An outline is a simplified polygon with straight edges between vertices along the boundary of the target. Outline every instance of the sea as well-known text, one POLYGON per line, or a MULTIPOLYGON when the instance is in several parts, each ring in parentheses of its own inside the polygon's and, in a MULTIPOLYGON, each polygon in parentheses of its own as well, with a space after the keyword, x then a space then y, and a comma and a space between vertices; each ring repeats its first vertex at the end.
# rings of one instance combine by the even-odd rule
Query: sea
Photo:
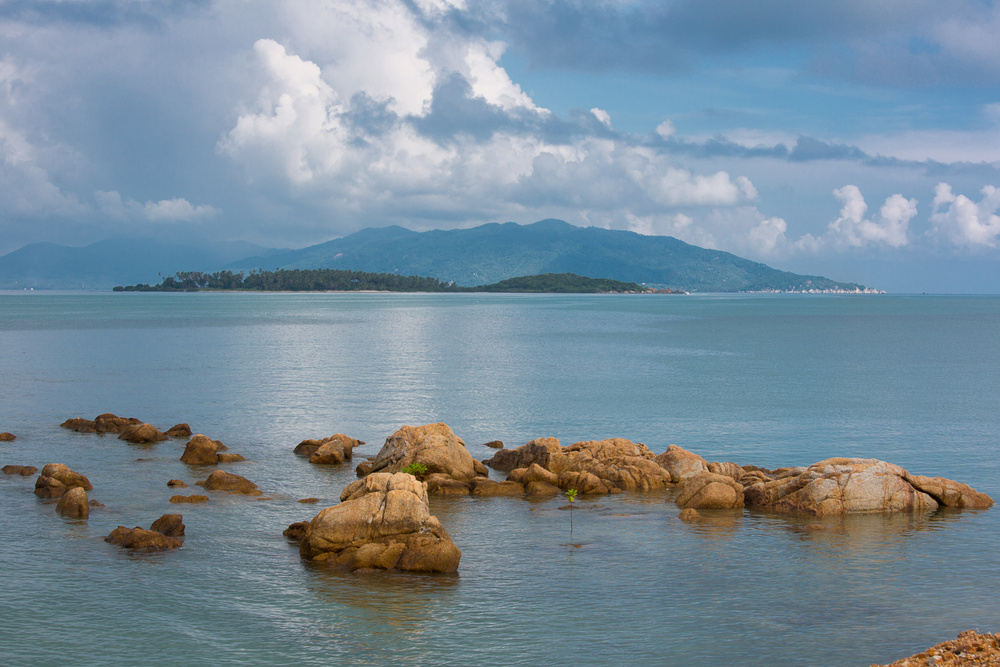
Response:
POLYGON ((969 629, 1000 632, 1000 509, 816 518, 743 511, 704 512, 702 521, 683 523, 671 491, 579 498, 569 513, 565 499, 430 497, 431 508, 463 553, 455 575, 351 574, 304 562, 283 529, 337 503, 359 460, 375 455, 387 437, 402 426, 446 422, 479 460, 494 454, 484 443, 501 439, 509 449, 541 436, 564 443, 616 437, 643 443, 657 454, 673 443, 708 459, 767 467, 800 466, 839 456, 883 459, 917 474, 957 479, 1000 500, 1000 296, 736 294, 630 295, 321 293, 0 293, 0 429, 18 437, 0 445, 0 465, 63 463, 91 479, 96 506, 87 520, 66 519, 32 493, 35 477, 0 475, 0 665, 676 665, 861 666, 898 660, 969 629), (182 421, 249 460, 221 466, 258 484, 262 497, 215 493, 202 505, 171 505, 174 493, 205 493, 193 484, 212 470, 180 463, 184 439, 145 446, 59 428, 64 419, 109 413, 138 418, 164 430, 182 421), (181 512, 187 529, 182 548, 167 553, 133 554, 103 540, 117 525, 148 527, 160 514, 181 512), (318 467, 291 453, 297 442, 336 433, 364 440, 351 464, 318 467), (170 479, 184 480, 191 489, 168 489, 170 479))

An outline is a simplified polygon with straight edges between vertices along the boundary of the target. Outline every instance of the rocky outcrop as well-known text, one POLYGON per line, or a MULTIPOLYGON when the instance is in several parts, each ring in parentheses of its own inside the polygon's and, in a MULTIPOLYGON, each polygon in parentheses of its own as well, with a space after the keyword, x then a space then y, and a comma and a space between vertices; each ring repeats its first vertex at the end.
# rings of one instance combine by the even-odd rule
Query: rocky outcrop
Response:
POLYGON ((535 439, 513 450, 503 449, 495 453, 492 458, 482 463, 496 470, 508 473, 519 468, 526 468, 535 463, 544 468, 548 467, 549 459, 552 453, 559 452, 563 449, 558 439, 549 437, 535 439))
POLYGON ((83 519, 87 519, 89 516, 90 507, 87 494, 85 490, 77 485, 68 489, 61 497, 56 507, 56 511, 60 514, 69 518, 83 519))
MULTIPOLYGON (((550 454, 548 469, 564 480, 563 473, 589 473, 599 479, 609 492, 661 490, 671 486, 671 479, 668 473, 656 463, 655 456, 645 445, 620 438, 602 440, 577 442, 561 451, 550 454)), ((560 481, 560 486, 568 481, 560 481)))
POLYGON ((64 464, 51 463, 44 466, 35 484, 34 494, 42 498, 61 498, 71 487, 79 487, 86 491, 92 490, 93 487, 87 477, 77 473, 64 464))
POLYGON ((2 472, 7 475, 13 475, 30 476, 35 474, 38 470, 36 466, 13 465, 9 464, 2 467, 2 472))
MULTIPOLYGON (((445 423, 436 423, 417 427, 403 426, 387 439, 384 445, 371 463, 370 472, 399 472, 414 464, 426 467, 425 473, 428 477, 437 474, 465 484, 467 493, 471 481, 486 472, 484 467, 480 467, 477 473, 477 467, 463 440, 457 437, 445 423)), ((358 466, 358 473, 361 474, 362 466, 358 466)))
POLYGON ((158 532, 169 537, 180 537, 185 535, 185 526, 183 523, 181 514, 164 514, 150 525, 150 530, 158 532))
POLYGON ((253 482, 243 477, 220 470, 217 470, 212 472, 205 481, 196 483, 202 486, 207 490, 216 490, 225 491, 234 494, 255 495, 261 495, 262 493, 253 482))
POLYGON ((0 432, 0 442, 9 442, 15 440, 17 436, 10 432, 0 432))
POLYGON ((135 444, 145 444, 161 442, 169 438, 167 435, 161 432, 148 422, 129 426, 122 430, 118 437, 120 439, 135 444))
POLYGON ((220 441, 215 441, 202 434, 195 434, 185 446, 185 449, 179 460, 190 465, 214 465, 220 463, 219 452, 226 449, 220 441))
MULTIPOLYGON (((325 465, 341 464, 351 460, 353 455, 353 449, 364 443, 343 434, 336 434, 318 442, 318 446, 309 455, 309 462, 314 464, 325 465)), ((318 441, 303 441, 311 443, 306 451, 312 448, 312 443, 318 441)), ((299 447, 294 451, 299 452, 299 447)))
POLYGON ((675 445, 669 445, 665 452, 654 458, 656 463, 668 472, 673 483, 679 483, 696 474, 709 470, 709 462, 700 456, 675 445))
POLYGON ((165 436, 176 438, 190 438, 193 434, 193 433, 190 427, 187 423, 181 423, 173 426, 165 432, 165 436))
POLYGON ((748 506, 771 511, 821 516, 861 512, 927 511, 935 509, 942 505, 969 508, 988 508, 994 503, 990 497, 963 484, 940 478, 930 478, 911 475, 899 466, 875 459, 843 458, 831 458, 814 464, 803 470, 794 468, 776 472, 775 478, 753 483, 745 487, 745 499, 748 506))
POLYGON ((729 476, 706 471, 698 473, 685 479, 681 485, 676 501, 677 505, 682 508, 701 509, 729 509, 740 508, 744 506, 744 487, 729 476))
POLYGON ((872 667, 914 667, 928 665, 939 667, 988 667, 1000 665, 1000 633, 982 633, 972 630, 967 630, 958 634, 956 639, 937 644, 919 653, 884 666, 872 665, 872 667))
MULTIPOLYGON (((343 491, 340 504, 324 509, 311 520, 300 544, 300 554, 307 559, 324 562, 347 570, 372 569, 395 570, 413 572, 455 572, 462 556, 460 551, 437 519, 430 514, 426 486, 410 474, 381 472, 372 474, 349 485, 343 491)), ((425 437, 445 437, 437 428, 425 437)))
POLYGON ((129 418, 119 417, 111 413, 105 413, 96 417, 93 421, 80 418, 71 418, 62 423, 61 427, 83 433, 120 433, 132 426, 142 424, 141 420, 134 418, 129 418))

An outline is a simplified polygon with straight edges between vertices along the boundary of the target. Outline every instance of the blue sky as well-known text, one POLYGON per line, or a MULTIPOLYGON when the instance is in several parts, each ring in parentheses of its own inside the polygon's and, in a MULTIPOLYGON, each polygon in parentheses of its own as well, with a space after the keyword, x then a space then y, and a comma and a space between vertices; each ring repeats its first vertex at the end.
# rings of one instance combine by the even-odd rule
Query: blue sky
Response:
POLYGON ((895 291, 1000 292, 1000 39, 1000 7, 982 0, 844 0, 834 3, 722 0, 290 0, 278 4, 227 0, 7 0, 0 13, 0 254, 40 240, 78 246, 109 237, 142 236, 166 240, 247 241, 273 247, 302 247, 372 226, 398 224, 417 230, 560 218, 575 224, 669 235, 795 271, 821 274, 895 291))

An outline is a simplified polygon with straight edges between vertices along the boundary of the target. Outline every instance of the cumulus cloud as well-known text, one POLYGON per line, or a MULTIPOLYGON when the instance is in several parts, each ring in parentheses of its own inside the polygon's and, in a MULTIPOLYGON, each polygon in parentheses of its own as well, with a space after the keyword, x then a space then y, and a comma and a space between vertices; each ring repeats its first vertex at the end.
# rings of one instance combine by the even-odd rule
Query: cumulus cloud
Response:
POLYGON ((141 203, 131 199, 125 199, 116 191, 98 191, 94 193, 94 198, 101 213, 117 220, 131 220, 151 222, 188 222, 213 217, 220 212, 210 205, 193 205, 185 199, 179 198, 141 203))
POLYGON ((887 198, 877 217, 865 218, 868 207, 859 188, 854 185, 847 185, 832 192, 842 205, 839 216, 829 224, 825 233, 818 238, 806 233, 795 244, 796 249, 816 252, 828 246, 840 250, 873 246, 902 247, 909 244, 909 222, 917 214, 917 199, 907 199, 898 193, 887 198))
POLYGON ((982 199, 977 203, 963 195, 954 194, 950 185, 946 183, 940 183, 936 188, 930 220, 933 225, 930 235, 961 248, 995 248, 1000 237, 1000 217, 996 213, 1000 205, 1000 189, 993 186, 985 186, 982 190, 982 199))

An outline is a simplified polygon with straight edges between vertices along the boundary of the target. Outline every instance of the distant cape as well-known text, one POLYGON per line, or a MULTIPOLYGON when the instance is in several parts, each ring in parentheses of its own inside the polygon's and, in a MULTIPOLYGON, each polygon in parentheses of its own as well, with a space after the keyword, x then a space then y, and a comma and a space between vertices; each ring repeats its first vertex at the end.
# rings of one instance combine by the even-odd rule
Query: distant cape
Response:
POLYGON ((163 243, 147 239, 112 239, 77 248, 47 243, 34 244, 0 257, 0 289, 110 289, 116 285, 160 282, 160 278, 183 271, 306 269, 326 268, 429 277, 463 286, 479 286, 523 276, 553 273, 566 273, 692 292, 785 291, 856 291, 864 286, 782 271, 726 252, 697 247, 668 236, 649 236, 627 231, 579 227, 551 218, 533 224, 493 223, 467 229, 416 232, 397 226, 364 229, 348 236, 297 250, 272 250, 241 243, 190 246, 163 243))

